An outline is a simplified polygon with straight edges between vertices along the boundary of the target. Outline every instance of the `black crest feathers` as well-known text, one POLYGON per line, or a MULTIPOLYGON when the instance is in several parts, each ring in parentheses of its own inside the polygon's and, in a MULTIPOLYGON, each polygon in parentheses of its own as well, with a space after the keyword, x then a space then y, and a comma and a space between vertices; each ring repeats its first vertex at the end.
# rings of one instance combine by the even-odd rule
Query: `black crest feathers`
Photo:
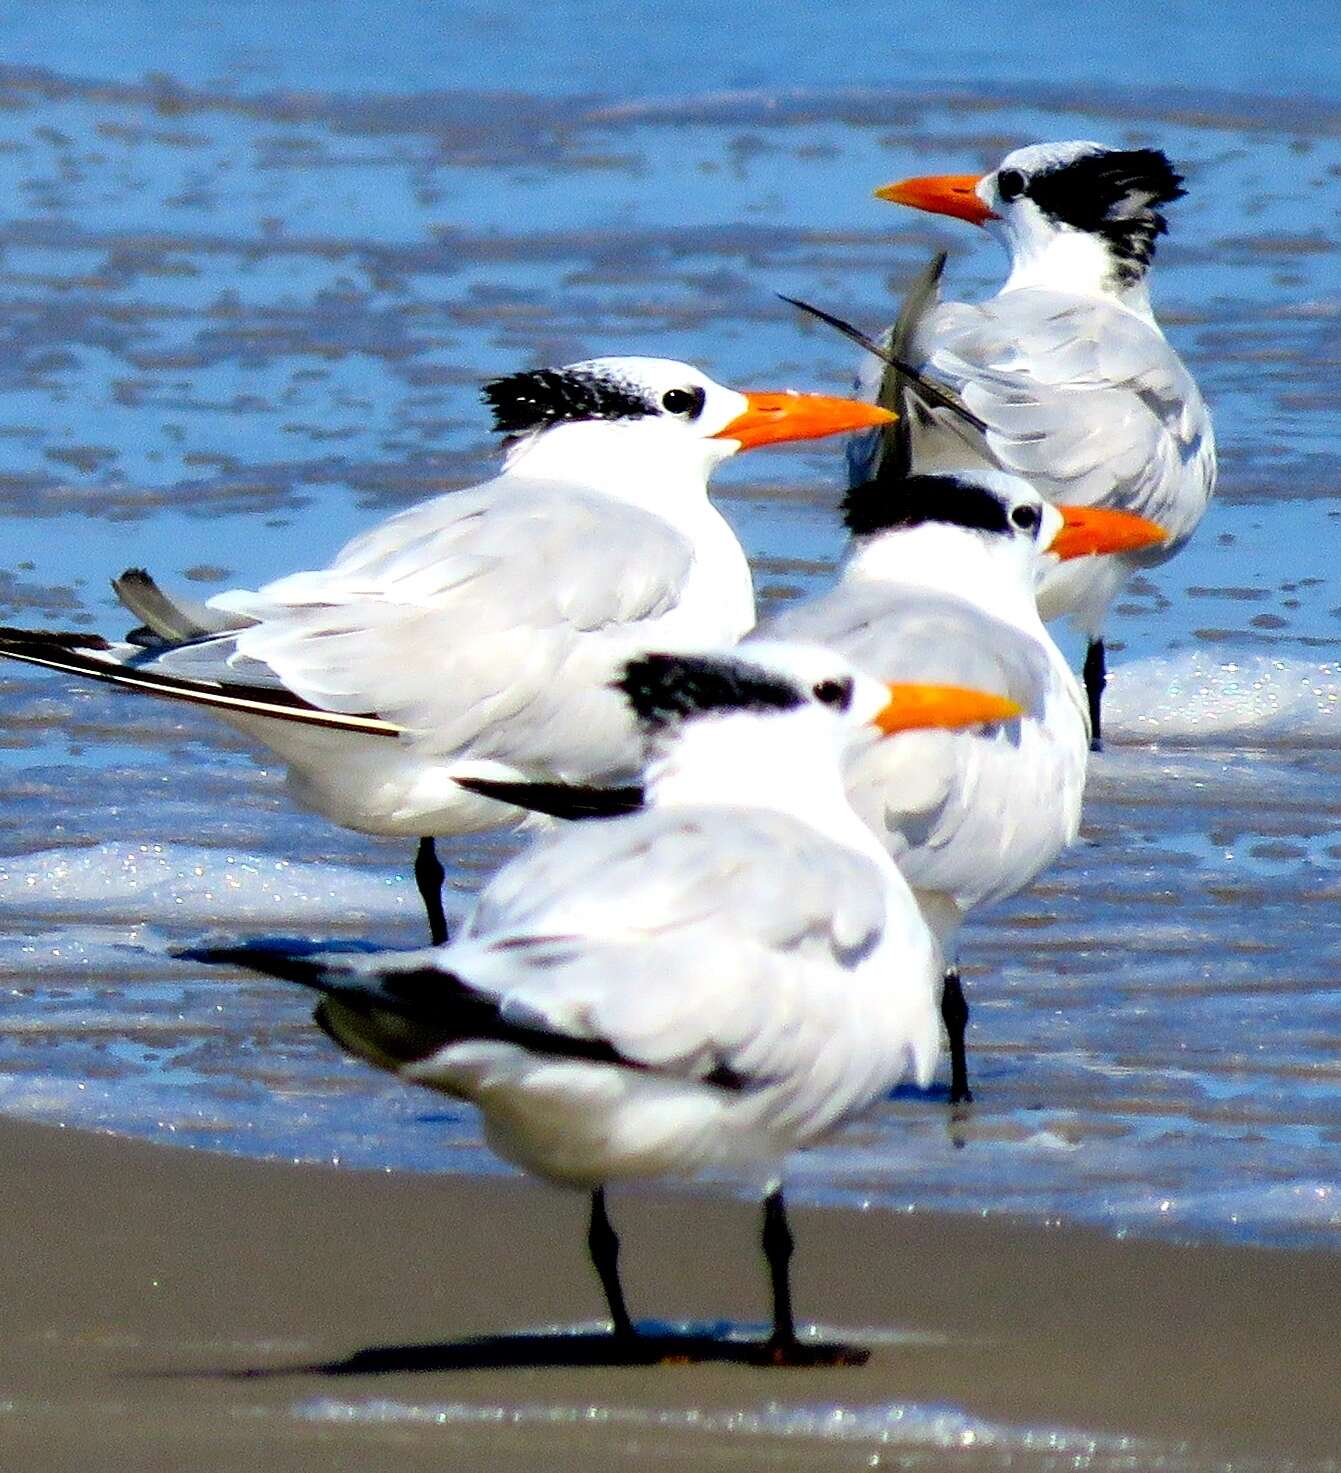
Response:
POLYGON ((913 475, 894 482, 872 481, 849 489, 843 503, 844 520, 852 535, 863 536, 935 522, 1004 535, 1010 531, 1007 507, 996 493, 978 484, 947 475, 913 475))
POLYGON ((1167 232, 1167 222, 1158 207, 1184 196, 1183 180, 1164 153, 1157 149, 1094 151, 1034 173, 1025 191, 1044 213, 1062 223, 1103 237, 1109 245, 1120 281, 1129 284, 1141 278, 1153 258, 1157 237, 1167 232))
POLYGON ((688 655, 650 654, 630 661, 614 687, 624 693, 640 722, 653 729, 706 712, 735 710, 772 711, 792 710, 806 703, 804 695, 794 684, 741 660, 688 655))
POLYGON ((480 394, 493 413, 495 431, 505 434, 520 434, 562 422, 638 418, 657 413, 657 407, 638 386, 594 370, 564 368, 523 371, 486 382, 480 394))

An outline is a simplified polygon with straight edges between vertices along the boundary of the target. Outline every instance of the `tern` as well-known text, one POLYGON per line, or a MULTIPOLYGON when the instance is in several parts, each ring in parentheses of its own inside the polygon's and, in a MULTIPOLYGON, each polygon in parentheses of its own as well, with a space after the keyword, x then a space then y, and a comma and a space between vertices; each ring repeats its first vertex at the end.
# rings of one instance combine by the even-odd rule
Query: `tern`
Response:
MULTIPOLYGON (((913 681, 949 681, 1002 695, 1019 705, 1018 718, 1001 727, 929 731, 854 754, 847 766, 847 796, 905 874, 948 963, 941 1007, 950 1045, 951 1104, 971 1101, 964 1040, 969 1014, 958 966, 957 936, 968 913, 1025 889, 1077 837, 1091 730, 1083 691, 1040 617, 1034 590, 1044 571, 1061 563, 1131 552, 1159 544, 1164 530, 1139 516, 1105 508, 1053 507, 1020 477, 982 466, 952 474, 867 482, 849 491, 843 511, 854 545, 832 590, 772 614, 740 648, 747 653, 757 636, 825 643, 864 669, 913 681)), ((574 818, 636 812, 646 793, 636 784, 609 790, 479 782, 481 791, 555 816, 574 818)))
POLYGON ((787 1267, 793 1247, 777 1172, 782 1160, 880 1099, 901 1079, 929 1080, 938 1052, 940 951, 897 867, 845 799, 840 762, 848 742, 904 741, 913 729, 1009 719, 1018 709, 1007 697, 936 686, 883 684, 822 647, 761 641, 731 653, 654 653, 630 660, 617 684, 647 738, 647 809, 606 822, 563 826, 542 836, 492 878, 456 939, 441 947, 376 955, 255 945, 190 950, 189 959, 247 966, 321 991, 316 1021, 345 1050, 406 1080, 471 1102, 483 1112, 486 1143, 500 1155, 545 1179, 592 1193, 588 1250, 607 1298, 615 1337, 635 1352, 640 1337, 625 1302, 604 1191, 611 1182, 743 1167, 764 1189, 763 1249, 771 1273, 773 1329, 760 1358, 779 1365, 859 1358, 862 1353, 797 1341, 787 1267))
POLYGON ((415 872, 435 943, 447 935, 435 838, 519 824, 527 814, 466 787, 472 776, 501 781, 612 782, 640 767, 638 728, 611 683, 624 661, 637 651, 733 644, 754 624, 750 568, 735 534, 707 497, 707 478, 717 465, 739 450, 886 424, 893 416, 868 404, 818 395, 736 392, 682 362, 623 356, 517 373, 487 383, 482 393, 508 446, 502 475, 405 510, 358 536, 324 569, 293 573, 259 589, 219 593, 201 612, 171 601, 143 571, 132 570, 113 585, 145 628, 119 644, 89 634, 0 629, 0 655, 204 707, 285 761, 289 791, 302 805, 361 833, 419 838, 415 872))
POLYGON ((904 873, 947 960, 941 1009, 950 1043, 952 1104, 970 1101, 964 1038, 969 1014, 958 970, 957 935, 968 912, 1009 897, 1030 884, 1078 834, 1090 732, 1081 687, 1039 616, 1034 589, 1044 569, 1157 546, 1163 529, 1137 516, 1104 508, 1053 507, 1021 478, 984 467, 945 475, 913 475, 900 482, 868 482, 848 492, 844 512, 854 545, 832 589, 767 618, 758 635, 823 643, 881 678, 954 683, 1006 696, 1020 707, 1018 717, 999 725, 960 730, 928 730, 854 751, 846 766, 846 795, 904 873))
MULTIPOLYGON (((1154 320, 1147 280, 1158 237, 1168 229, 1163 207, 1185 194, 1181 177, 1159 149, 1115 149, 1091 142, 1042 143, 1014 150, 986 175, 913 177, 875 191, 879 198, 975 223, 999 238, 1010 256, 1009 275, 997 295, 981 303, 938 302, 939 258, 895 329, 895 347, 929 378, 946 386, 986 425, 985 434, 966 429, 962 418, 920 399, 915 385, 892 393, 889 374, 879 399, 901 398, 905 411, 891 472, 954 470, 981 457, 1024 478, 1055 504, 1107 507, 1137 513, 1166 529, 1165 542, 1118 556, 1065 564, 1045 574, 1038 596, 1044 619, 1067 618, 1087 642, 1084 675, 1094 748, 1101 747, 1101 699, 1107 675, 1103 631, 1109 608, 1132 571, 1164 562, 1188 541, 1208 506, 1217 471, 1211 419, 1196 384, 1154 320)), ((884 434, 866 439, 849 460, 854 484, 879 476, 890 441, 884 434)))

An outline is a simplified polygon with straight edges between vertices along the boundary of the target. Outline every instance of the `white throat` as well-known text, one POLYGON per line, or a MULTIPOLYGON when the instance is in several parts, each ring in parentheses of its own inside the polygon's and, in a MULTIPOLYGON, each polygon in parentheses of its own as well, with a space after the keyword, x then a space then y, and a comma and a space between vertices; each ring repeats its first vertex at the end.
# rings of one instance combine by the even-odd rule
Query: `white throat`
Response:
POLYGON ((1005 539, 936 521, 894 530, 859 540, 843 570, 843 580, 864 580, 914 586, 966 599, 1004 622, 1032 631, 1042 630, 1034 589, 1039 558, 1033 548, 1017 539, 1005 539))
POLYGON ((554 425, 521 437, 507 448, 506 472, 523 477, 574 484, 673 518, 673 510, 688 499, 706 500, 707 479, 713 469, 739 447, 734 441, 703 438, 686 431, 684 424, 655 417, 640 420, 575 422, 554 425))
POLYGON ((845 794, 841 764, 845 734, 829 714, 817 709, 805 708, 772 716, 744 712, 701 716, 680 725, 662 742, 655 741, 646 776, 648 804, 658 807, 698 805, 760 808, 789 814, 849 848, 880 857, 883 869, 890 863, 882 847, 852 809, 845 794))
POLYGON ((1035 214, 1006 229, 993 229, 1010 253, 1010 271, 1001 291, 1036 288, 1106 301, 1123 307, 1154 325, 1145 275, 1126 287, 1119 280, 1109 247, 1101 237, 1067 226, 1057 226, 1035 214))

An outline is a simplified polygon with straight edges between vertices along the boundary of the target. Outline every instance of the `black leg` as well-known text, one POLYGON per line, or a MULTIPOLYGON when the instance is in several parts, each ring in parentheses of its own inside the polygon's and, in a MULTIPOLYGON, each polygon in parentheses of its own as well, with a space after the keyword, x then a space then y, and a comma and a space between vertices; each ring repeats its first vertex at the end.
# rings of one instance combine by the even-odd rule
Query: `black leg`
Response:
POLYGON ((971 1103, 973 1098, 968 1084, 965 1037, 969 1013, 957 967, 950 967, 944 974, 941 1006, 942 1018, 948 1034, 950 1048, 951 1072, 950 1104, 971 1103))
POLYGON ((794 1241, 787 1220, 782 1191, 779 1187, 765 1196, 761 1239, 762 1249, 769 1268, 773 1311, 773 1329, 769 1344, 776 1356, 786 1355, 797 1347, 789 1277, 789 1265, 794 1249, 794 1241))
POLYGON ((1102 695, 1106 685, 1106 663, 1104 641, 1100 638, 1091 641, 1088 645, 1083 668, 1083 677, 1088 703, 1091 726, 1091 751, 1097 752, 1102 750, 1101 708, 1102 695))
POLYGON ((635 1338, 636 1332, 627 1310, 618 1274, 619 1239, 610 1222, 606 1211, 604 1188, 597 1188, 592 1192, 588 1245, 590 1256, 608 1301, 615 1337, 621 1339, 635 1338))
POLYGON ((426 836, 420 839, 414 867, 415 880, 425 906, 429 923, 432 945, 444 944, 448 938, 448 931, 442 899, 442 887, 445 880, 445 872, 437 856, 433 837, 426 836))

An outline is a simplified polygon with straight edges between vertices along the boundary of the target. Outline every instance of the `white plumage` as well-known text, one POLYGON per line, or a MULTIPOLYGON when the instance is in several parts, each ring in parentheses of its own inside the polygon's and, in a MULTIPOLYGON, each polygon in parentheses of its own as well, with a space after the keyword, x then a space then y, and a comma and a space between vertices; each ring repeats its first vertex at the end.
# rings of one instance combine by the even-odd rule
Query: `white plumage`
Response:
MULTIPOLYGON (((471 993, 496 1003, 505 1019, 566 1037, 606 1043, 628 1064, 557 1059, 505 1041, 455 1041, 398 1069, 402 1076, 479 1102, 500 1153, 550 1178, 591 1188, 613 1180, 761 1161, 770 1175, 781 1157, 906 1078, 928 1079, 938 1051, 939 1025, 934 1004, 939 953, 901 876, 844 799, 839 764, 848 732, 874 719, 889 693, 828 651, 753 643, 723 667, 757 670, 797 691, 794 708, 708 707, 658 725, 647 780, 647 810, 625 818, 563 828, 541 836, 485 886, 460 936, 446 946, 398 957, 330 959, 375 992, 398 972, 430 970, 460 978, 471 993), (855 692, 846 712, 826 707, 808 693, 824 679, 853 681, 855 692), (742 1082, 730 1090, 703 1081, 721 1070, 742 1082)), ((696 670, 706 657, 686 656, 666 668, 696 670)))
MULTIPOLYGON (((237 961, 323 990, 319 1021, 343 1047, 408 1079, 471 1101, 483 1110, 488 1141, 500 1154, 551 1180, 594 1189, 593 1240, 608 1232, 601 1189, 610 1181, 744 1165, 770 1181, 784 1156, 882 1097, 898 1080, 928 1080, 939 1048, 939 951, 902 876, 844 798, 840 761, 854 733, 885 722, 903 697, 821 648, 755 642, 728 656, 654 655, 632 662, 621 685, 650 739, 646 812, 545 834, 487 884, 463 933, 445 947, 394 955, 286 954, 258 947, 195 953, 207 960, 237 961)), ((992 698, 966 712, 959 690, 954 717, 920 705, 910 721, 992 719, 1016 708, 992 698)), ((592 1244, 618 1330, 633 1333, 613 1271, 592 1244)), ((774 1344, 782 1354, 794 1346, 789 1303, 778 1305, 774 1344)), ((775 1222, 782 1209, 777 1192, 769 1195, 775 1222)))
MULTIPOLYGON (((1082 691, 1039 616, 1034 589, 1043 570, 1083 549, 1114 548, 1153 537, 1157 530, 1127 517, 1068 511, 1064 515, 1098 524, 1064 532, 1064 517, 1025 482, 1002 472, 981 469, 951 477, 920 476, 866 486, 849 494, 848 521, 859 535, 833 589, 771 617, 760 633, 825 643, 867 670, 895 680, 955 684, 995 693, 1016 702, 1020 716, 1003 724, 959 730, 926 730, 854 751, 845 765, 850 803, 877 834, 906 877, 949 960, 954 963, 958 929, 969 911, 1012 895, 1030 883, 1077 836, 1090 733, 1082 691)), ((956 974, 951 981, 945 1017, 951 1033, 952 1099, 970 1098, 963 1059, 962 1002, 956 974)))
MULTIPOLYGON (((1171 558, 1192 535, 1212 495, 1217 465, 1210 416, 1195 383, 1154 319, 1146 274, 1166 222, 1161 207, 1183 194, 1179 177, 1158 149, 1118 150, 1087 142, 1038 144, 1009 153, 993 172, 980 176, 930 176, 901 182, 876 192, 884 198, 979 223, 1002 242, 1011 258, 1007 281, 994 297, 979 303, 929 301, 902 329, 903 350, 913 364, 955 392, 988 427, 983 438, 943 410, 907 399, 902 442, 907 468, 927 472, 958 469, 984 460, 1023 477, 1053 503, 1115 508, 1144 516, 1166 529, 1166 542, 1111 558, 1091 559, 1048 570, 1039 587, 1039 605, 1045 619, 1067 617, 1092 646, 1085 676, 1097 742, 1103 673, 1102 633, 1109 608, 1132 571, 1171 558)), ((851 467, 854 484, 880 474, 880 443, 868 437, 855 452, 851 467)))
POLYGON ((706 495, 710 470, 737 450, 882 423, 892 416, 863 404, 815 395, 737 393, 684 364, 649 358, 613 358, 513 375, 486 386, 499 427, 511 435, 505 472, 483 485, 434 498, 387 520, 350 542, 327 568, 285 576, 256 591, 235 590, 209 600, 206 629, 141 575, 119 580, 121 595, 158 636, 149 649, 82 636, 0 631, 0 654, 201 704, 282 757, 296 798, 341 825, 368 833, 422 837, 418 875, 436 940, 445 934, 431 839, 521 822, 526 812, 460 787, 457 778, 608 783, 637 770, 641 755, 636 728, 610 684, 628 656, 644 648, 677 649, 735 642, 755 621, 751 575, 739 542, 706 495))

